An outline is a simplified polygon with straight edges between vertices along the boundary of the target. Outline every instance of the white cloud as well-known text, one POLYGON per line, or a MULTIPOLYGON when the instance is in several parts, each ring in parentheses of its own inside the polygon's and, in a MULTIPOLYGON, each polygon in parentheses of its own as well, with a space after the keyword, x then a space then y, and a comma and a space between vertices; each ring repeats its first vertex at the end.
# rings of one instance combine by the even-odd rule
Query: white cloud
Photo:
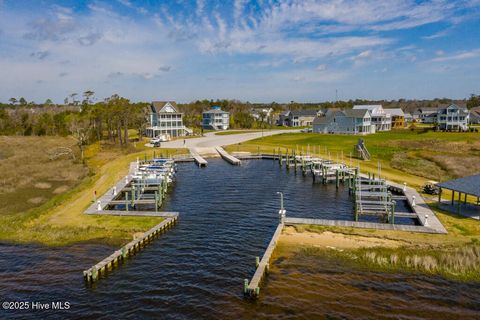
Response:
POLYGON ((452 55, 439 57, 430 60, 430 61, 435 62, 439 62, 452 61, 470 59, 478 57, 480 57, 480 49, 474 49, 474 50, 458 52, 452 55))

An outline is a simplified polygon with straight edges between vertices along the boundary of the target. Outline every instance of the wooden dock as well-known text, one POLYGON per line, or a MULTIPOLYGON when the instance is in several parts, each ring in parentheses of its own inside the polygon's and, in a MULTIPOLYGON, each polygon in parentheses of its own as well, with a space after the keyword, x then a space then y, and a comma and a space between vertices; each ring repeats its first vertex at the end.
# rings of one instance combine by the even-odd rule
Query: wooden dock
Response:
POLYGON ((293 218, 289 217, 285 219, 285 225, 317 225, 339 227, 349 227, 370 229, 383 230, 392 230, 425 233, 439 234, 443 234, 443 232, 439 232, 435 229, 429 227, 413 225, 401 225, 382 223, 366 222, 362 222, 343 220, 317 219, 297 218, 293 218))
POLYGON ((202 157, 200 155, 195 149, 190 149, 191 154, 195 162, 200 167, 206 167, 208 164, 208 162, 202 157))
POLYGON ((84 278, 87 283, 92 283, 97 280, 98 280, 101 275, 105 275, 108 271, 119 265, 122 261, 138 252, 147 244, 153 240, 163 231, 174 224, 177 220, 178 214, 174 216, 166 219, 146 232, 140 237, 128 243, 127 244, 87 270, 83 271, 84 278))
POLYGON ((215 147, 216 151, 219 153, 222 158, 228 162, 233 165, 240 165, 241 163, 241 161, 237 158, 231 155, 222 148, 223 147, 217 146, 219 147, 215 147))
POLYGON ((268 272, 270 260, 277 243, 278 239, 282 232, 284 225, 283 223, 279 223, 273 236, 261 260, 256 259, 257 264, 255 273, 253 277, 248 284, 248 279, 245 279, 244 288, 244 294, 249 297, 255 298, 258 297, 260 290, 260 284, 266 272, 268 272))

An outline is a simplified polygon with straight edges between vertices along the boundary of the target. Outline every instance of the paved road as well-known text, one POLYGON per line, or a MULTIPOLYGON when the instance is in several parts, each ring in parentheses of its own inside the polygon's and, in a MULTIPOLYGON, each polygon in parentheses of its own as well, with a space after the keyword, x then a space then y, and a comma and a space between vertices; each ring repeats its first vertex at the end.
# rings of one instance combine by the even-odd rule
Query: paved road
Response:
MULTIPOLYGON (((262 137, 262 132, 255 132, 238 134, 224 135, 215 135, 215 132, 209 132, 203 137, 197 138, 185 139, 185 145, 183 140, 177 140, 161 143, 161 146, 165 148, 184 148, 193 149, 202 154, 216 154, 215 147, 218 146, 224 146, 243 142, 262 137)), ((289 133, 298 132, 301 130, 274 130, 270 131, 264 131, 263 136, 269 136, 284 133, 289 133)))

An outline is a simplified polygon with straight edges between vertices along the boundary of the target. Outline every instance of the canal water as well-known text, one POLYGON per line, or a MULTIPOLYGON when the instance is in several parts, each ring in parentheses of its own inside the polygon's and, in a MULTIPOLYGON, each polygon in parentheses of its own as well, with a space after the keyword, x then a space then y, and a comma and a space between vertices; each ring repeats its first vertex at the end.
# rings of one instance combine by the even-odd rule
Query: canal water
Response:
POLYGON ((280 258, 275 261, 260 299, 254 302, 244 300, 242 293, 244 278, 251 278, 255 270, 255 256, 262 256, 278 222, 279 197, 277 191, 284 191, 287 216, 352 220, 352 204, 347 190, 342 187, 337 191, 333 185, 312 184, 311 178, 287 172, 275 162, 264 160, 245 161, 239 168, 232 166, 221 160, 210 160, 208 168, 200 169, 192 164, 179 164, 177 181, 165 204, 164 210, 181 212, 178 224, 149 245, 133 258, 90 287, 84 285, 82 272, 118 248, 96 244, 82 244, 61 248, 51 248, 29 245, 0 244, 0 296, 2 301, 54 302, 69 302, 70 310, 48 310, 0 311, 0 319, 35 317, 45 319, 69 318, 200 319, 244 319, 273 318, 278 319, 313 318, 395 318, 400 315, 409 318, 434 316, 472 318, 480 312, 477 302, 480 297, 480 286, 418 275, 376 273, 352 270, 336 262, 308 257, 289 262, 280 258))

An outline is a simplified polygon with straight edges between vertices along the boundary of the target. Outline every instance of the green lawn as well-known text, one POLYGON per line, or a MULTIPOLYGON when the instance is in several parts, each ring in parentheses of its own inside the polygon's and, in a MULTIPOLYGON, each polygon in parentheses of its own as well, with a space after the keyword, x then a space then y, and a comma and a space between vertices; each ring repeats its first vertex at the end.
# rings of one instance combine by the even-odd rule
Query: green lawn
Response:
POLYGON ((473 174, 480 171, 480 133, 455 133, 437 132, 422 130, 395 130, 364 136, 319 134, 313 133, 287 133, 249 141, 239 145, 233 145, 226 147, 227 151, 273 152, 275 148, 281 147, 283 152, 296 150, 306 152, 309 145, 312 154, 315 146, 315 153, 322 158, 341 159, 343 153, 344 161, 350 165, 350 155, 359 138, 364 139, 367 148, 372 156, 371 161, 352 160, 352 165, 360 165, 362 172, 368 171, 377 174, 379 162, 382 170, 382 175, 391 180, 416 186, 420 186, 427 180, 442 181, 453 178, 473 174))

